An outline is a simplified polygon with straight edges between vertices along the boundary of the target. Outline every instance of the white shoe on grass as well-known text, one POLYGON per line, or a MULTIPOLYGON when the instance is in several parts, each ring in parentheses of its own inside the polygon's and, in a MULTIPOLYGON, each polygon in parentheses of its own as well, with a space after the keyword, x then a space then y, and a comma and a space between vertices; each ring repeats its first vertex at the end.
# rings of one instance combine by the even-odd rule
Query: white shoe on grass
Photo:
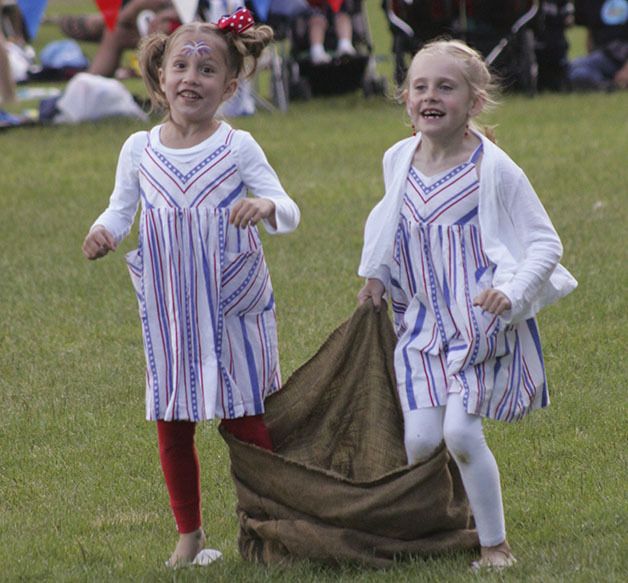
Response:
POLYGON ((221 552, 215 549, 206 548, 200 551, 191 562, 180 562, 174 565, 172 565, 170 560, 164 561, 167 568, 176 569, 194 566, 207 566, 216 561, 222 559, 223 556, 221 552))

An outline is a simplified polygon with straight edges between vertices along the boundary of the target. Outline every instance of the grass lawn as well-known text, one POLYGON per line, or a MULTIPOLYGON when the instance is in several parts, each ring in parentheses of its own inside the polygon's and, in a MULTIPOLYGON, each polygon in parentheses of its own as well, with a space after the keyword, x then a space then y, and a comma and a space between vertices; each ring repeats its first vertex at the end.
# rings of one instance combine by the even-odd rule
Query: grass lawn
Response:
MULTIPOLYGON (((224 552, 225 560, 209 568, 170 573, 162 564, 177 539, 158 462, 154 425, 144 421, 144 359, 136 304, 122 255, 135 246, 135 231, 114 255, 94 263, 84 260, 79 249, 87 228, 108 202, 120 145, 131 132, 145 127, 135 121, 113 120, 95 124, 19 129, 0 133, 0 390, 6 409, 0 428, 0 581, 47 581, 468 581, 470 554, 407 561, 384 573, 349 566, 334 570, 304 563, 285 570, 260 568, 244 562, 237 553, 235 500, 226 448, 212 422, 199 427, 205 525, 210 543, 224 552)), ((626 93, 575 95, 508 96, 488 121, 497 125, 498 142, 525 169, 561 235, 565 249, 564 262, 580 282, 576 292, 540 315, 552 406, 515 425, 486 423, 486 434, 501 471, 509 537, 520 563, 504 575, 483 575, 477 579, 534 582, 619 582, 628 579, 626 516, 626 408, 628 317, 626 258, 628 97, 626 93)), ((302 211, 302 225, 291 236, 263 239, 278 303, 280 350, 284 378, 311 356, 333 328, 352 314, 360 281, 356 274, 365 217, 382 194, 381 157, 385 149, 409 131, 401 108, 381 98, 367 100, 357 94, 294 104, 285 115, 261 113, 232 123, 253 133, 302 211)), ((389 50, 377 1, 369 0, 377 52, 389 50)), ((77 11, 86 2, 50 1, 51 11, 77 11)), ((50 38, 55 28, 44 26, 41 38, 50 38)))

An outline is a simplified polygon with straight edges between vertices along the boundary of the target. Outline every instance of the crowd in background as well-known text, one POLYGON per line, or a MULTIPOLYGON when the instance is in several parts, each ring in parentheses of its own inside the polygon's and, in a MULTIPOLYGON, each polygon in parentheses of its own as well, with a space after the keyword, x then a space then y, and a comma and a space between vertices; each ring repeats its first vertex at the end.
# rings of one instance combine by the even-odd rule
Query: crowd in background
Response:
MULTIPOLYGON (((543 90, 612 90, 628 88, 628 0, 542 0, 532 24, 538 70, 538 89, 543 90), (569 46, 566 32, 574 24, 587 29, 587 54, 568 61, 569 46)), ((46 19, 59 27, 60 36, 73 41, 98 43, 93 58, 85 65, 88 73, 105 77, 123 78, 138 74, 132 67, 121 67, 125 51, 136 49, 141 38, 153 32, 171 33, 181 24, 180 15, 171 0, 123 0, 115 26, 109 29, 100 11, 82 15, 69 15, 46 19)), ((270 10, 285 10, 288 5, 294 5, 293 11, 308 10, 309 56, 313 65, 328 65, 334 56, 354 56, 356 51, 352 43, 351 14, 366 9, 362 2, 355 0, 292 0, 288 2, 270 2, 270 10), (337 36, 334 53, 324 43, 329 30, 337 36)), ((14 100, 16 83, 37 79, 28 70, 35 57, 26 28, 21 21, 19 7, 14 0, 0 0, 2 23, 0 30, 0 103, 9 103, 14 100)), ((215 21, 223 11, 227 12, 246 2, 242 0, 200 0, 197 11, 198 19, 215 21)), ((429 5, 431 13, 444 12, 440 6, 456 4, 449 2, 407 2, 384 0, 381 7, 394 15, 395 6, 429 5)), ((472 14, 474 5, 482 6, 482 2, 465 2, 467 14, 472 14)), ((246 3, 255 13, 255 2, 246 3)), ((518 2, 522 5, 534 3, 518 2)))

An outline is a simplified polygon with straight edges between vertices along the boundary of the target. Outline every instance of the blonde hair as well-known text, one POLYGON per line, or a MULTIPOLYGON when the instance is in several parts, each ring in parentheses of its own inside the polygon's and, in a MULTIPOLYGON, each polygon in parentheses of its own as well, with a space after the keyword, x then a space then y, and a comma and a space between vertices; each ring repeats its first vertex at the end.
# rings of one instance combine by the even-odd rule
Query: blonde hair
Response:
MULTIPOLYGON (((448 56, 456 60, 460 67, 461 72, 470 89, 473 98, 481 100, 482 107, 478 115, 490 111, 498 105, 499 83, 496 77, 489 69, 480 53, 460 40, 440 38, 427 43, 414 55, 411 65, 419 56, 428 55, 443 55, 448 56)), ((468 120, 470 127, 487 135, 490 139, 494 139, 493 128, 487 127, 482 128, 476 127, 472 120, 468 120)), ((407 73, 399 95, 406 95, 409 81, 407 73)))
POLYGON ((264 48, 272 42, 274 35, 272 28, 266 25, 254 26, 240 33, 236 33, 220 29, 214 24, 202 22, 193 22, 179 27, 169 36, 162 33, 153 34, 142 40, 139 49, 138 60, 143 79, 153 108, 168 111, 169 107, 165 94, 160 87, 159 72, 168 59, 171 49, 179 38, 188 33, 206 34, 224 40, 226 48, 225 58, 229 72, 233 78, 250 77, 256 70, 258 60, 264 48))

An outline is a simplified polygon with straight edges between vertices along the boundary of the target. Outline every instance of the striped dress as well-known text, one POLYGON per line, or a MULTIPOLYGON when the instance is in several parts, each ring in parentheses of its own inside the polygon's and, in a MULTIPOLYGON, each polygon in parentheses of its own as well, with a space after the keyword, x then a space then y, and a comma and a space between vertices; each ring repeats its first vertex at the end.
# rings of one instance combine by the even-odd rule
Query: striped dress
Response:
POLYGON ((395 366, 398 388, 403 410, 444 406, 450 392, 462 393, 466 409, 472 414, 508 421, 519 419, 531 409, 548 404, 544 365, 536 321, 532 319, 506 326, 500 318, 473 305, 473 297, 491 286, 494 267, 484 253, 478 223, 478 197, 479 183, 476 163, 482 151, 481 144, 467 162, 435 177, 427 178, 414 168, 410 168, 395 241, 391 298, 398 341, 395 353, 395 366))
POLYGON ((246 193, 231 146, 234 130, 223 126, 216 139, 209 139, 210 148, 199 150, 184 163, 170 158, 164 152, 168 149, 153 147, 154 133, 150 133, 139 162, 139 184, 142 208, 139 226, 139 247, 127 255, 127 262, 139 305, 146 359, 146 414, 148 419, 199 421, 216 417, 232 418, 263 413, 264 398, 280 387, 274 296, 257 228, 240 229, 229 225, 230 207, 246 193))

